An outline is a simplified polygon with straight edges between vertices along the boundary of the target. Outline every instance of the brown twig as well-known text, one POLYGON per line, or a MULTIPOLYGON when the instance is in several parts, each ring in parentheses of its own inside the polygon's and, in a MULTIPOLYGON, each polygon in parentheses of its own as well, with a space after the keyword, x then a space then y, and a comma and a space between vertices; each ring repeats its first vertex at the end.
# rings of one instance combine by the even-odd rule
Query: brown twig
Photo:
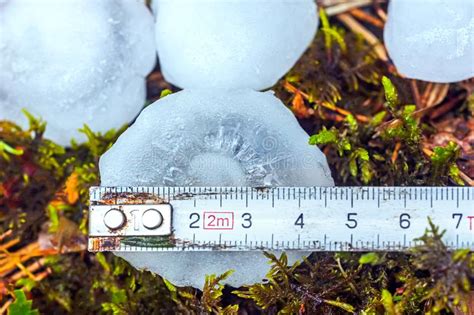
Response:
MULTIPOLYGON (((325 108, 340 114, 344 116, 352 115, 350 111, 340 108, 335 105, 325 102, 317 102, 317 106, 318 105, 325 108)), ((296 94, 300 94, 304 99, 309 100, 309 98, 308 94, 304 93, 287 81, 285 81, 283 85, 286 90, 291 93, 296 94)), ((363 122, 365 123, 369 121, 369 117, 362 115, 356 114, 352 116, 354 116, 358 121, 363 122)), ((339 117, 338 120, 336 121, 339 121, 339 117)), ((344 119, 343 117, 342 120, 344 119)))
POLYGON ((462 93, 444 103, 439 106, 429 114, 430 119, 435 119, 445 114, 451 110, 453 108, 462 100, 466 97, 466 93, 462 93))
MULTIPOLYGON (((44 266, 44 263, 46 260, 44 257, 36 261, 25 267, 29 272, 34 273, 38 270, 44 266)), ((18 271, 12 275, 8 278, 9 281, 14 282, 23 277, 27 275, 24 271, 20 269, 20 271, 18 271)))
POLYGON ((344 24, 352 31, 361 35, 367 42, 373 46, 375 52, 380 59, 386 62, 389 60, 384 45, 379 41, 377 37, 362 25, 349 14, 345 13, 337 15, 337 18, 344 24))
POLYGON ((383 28, 384 26, 384 22, 383 22, 377 18, 366 12, 360 9, 356 8, 349 11, 349 13, 355 17, 360 20, 368 23, 374 26, 379 28, 383 28))
POLYGON ((420 102, 422 107, 424 107, 426 103, 430 93, 431 93, 433 87, 433 83, 431 82, 429 82, 426 86, 421 97, 420 102))
POLYGON ((350 2, 345 2, 337 4, 330 6, 325 6, 325 10, 327 15, 329 16, 333 16, 339 14, 352 10, 352 9, 370 5, 372 2, 372 0, 354 0, 350 2))
POLYGON ((413 97, 415 101, 417 108, 419 108, 421 107, 421 103, 419 90, 418 88, 417 81, 415 80, 410 80, 411 90, 412 88, 413 97))
POLYGON ((13 231, 14 230, 9 229, 11 230, 9 230, 5 232, 1 235, 0 236, 0 242, 4 240, 7 237, 11 235, 12 235, 13 231))
POLYGON ((8 309, 10 305, 13 301, 10 299, 6 301, 0 308, 0 314, 6 314, 8 309))
POLYGON ((375 0, 374 3, 375 11, 380 18, 384 23, 387 21, 387 16, 384 10, 381 8, 380 3, 382 1, 375 0))
POLYGON ((398 158, 399 151, 401 147, 401 142, 397 142, 395 146, 394 150, 392 154, 391 159, 392 164, 394 164, 398 158))
POLYGON ((428 96, 425 105, 424 103, 424 107, 430 107, 438 105, 447 95, 449 88, 449 84, 434 84, 433 88, 431 92, 428 96))

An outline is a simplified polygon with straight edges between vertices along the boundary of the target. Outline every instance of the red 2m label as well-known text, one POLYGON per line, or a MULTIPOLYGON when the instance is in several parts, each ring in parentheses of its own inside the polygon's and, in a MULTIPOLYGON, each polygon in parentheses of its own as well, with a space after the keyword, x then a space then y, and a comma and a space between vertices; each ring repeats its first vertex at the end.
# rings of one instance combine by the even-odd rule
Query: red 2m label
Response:
POLYGON ((203 229, 212 230, 232 230, 234 227, 234 212, 204 212, 203 225, 203 229))

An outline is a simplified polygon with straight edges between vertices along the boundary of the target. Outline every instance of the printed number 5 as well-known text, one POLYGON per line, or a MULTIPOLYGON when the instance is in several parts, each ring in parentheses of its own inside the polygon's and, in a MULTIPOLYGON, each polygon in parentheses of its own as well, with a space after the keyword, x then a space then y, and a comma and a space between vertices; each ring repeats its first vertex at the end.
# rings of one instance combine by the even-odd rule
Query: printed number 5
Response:
POLYGON ((356 219, 352 217, 358 216, 357 215, 357 213, 348 213, 347 216, 347 221, 351 223, 352 224, 347 223, 345 224, 348 228, 353 229, 357 227, 358 223, 356 219))

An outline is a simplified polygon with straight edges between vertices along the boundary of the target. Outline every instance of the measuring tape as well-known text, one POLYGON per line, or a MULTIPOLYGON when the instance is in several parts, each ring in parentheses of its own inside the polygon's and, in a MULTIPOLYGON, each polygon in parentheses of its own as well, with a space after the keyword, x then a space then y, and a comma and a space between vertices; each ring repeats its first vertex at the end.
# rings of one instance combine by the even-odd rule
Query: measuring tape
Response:
POLYGON ((424 234, 430 219, 445 232, 443 240, 450 249, 466 248, 474 250, 474 189, 470 187, 286 187, 264 188, 236 187, 92 187, 90 191, 89 238, 89 251, 198 251, 221 250, 233 251, 266 250, 345 251, 397 251, 406 250, 420 243, 416 239, 424 234))

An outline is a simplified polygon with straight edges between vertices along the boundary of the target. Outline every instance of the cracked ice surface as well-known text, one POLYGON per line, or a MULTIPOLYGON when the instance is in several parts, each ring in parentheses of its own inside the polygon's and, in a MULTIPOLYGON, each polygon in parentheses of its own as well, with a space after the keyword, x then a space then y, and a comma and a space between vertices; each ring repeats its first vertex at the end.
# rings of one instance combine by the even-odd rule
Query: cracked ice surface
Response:
POLYGON ((270 87, 293 66, 311 42, 315 34, 318 23, 317 10, 314 0, 154 0, 156 16, 156 43, 162 71, 166 80, 182 88, 199 88, 204 86, 223 88, 248 88, 260 90, 270 87))
POLYGON ((134 0, 3 0, 0 4, 0 119, 8 119, 25 124, 26 120, 21 113, 21 108, 25 108, 32 113, 41 117, 48 122, 46 136, 64 145, 68 144, 71 137, 81 140, 85 138, 76 131, 86 123, 95 131, 104 131, 121 126, 134 118, 145 104, 145 77, 153 67, 156 59, 154 43, 153 17, 142 1, 134 0))
MULTIPOLYGON (((325 157, 318 148, 308 145, 308 135, 302 130, 294 116, 271 92, 262 93, 249 90, 185 90, 166 97, 143 110, 134 125, 126 131, 100 160, 101 185, 150 186, 176 185, 189 186, 260 186, 264 185, 281 186, 334 186, 325 157)), ((116 254, 124 258, 138 268, 145 268, 161 275, 179 286, 192 286, 202 288, 206 274, 219 274, 230 269, 237 270, 226 282, 233 286, 254 283, 264 278, 268 268, 268 261, 260 252, 229 252, 129 253, 121 252, 116 254)), ((309 252, 288 252, 290 264, 309 252)))
POLYGON ((474 2, 470 0, 393 0, 389 2, 388 20, 385 26, 384 35, 385 43, 389 54, 400 73, 411 78, 435 82, 446 83, 460 81, 474 76, 474 2))

